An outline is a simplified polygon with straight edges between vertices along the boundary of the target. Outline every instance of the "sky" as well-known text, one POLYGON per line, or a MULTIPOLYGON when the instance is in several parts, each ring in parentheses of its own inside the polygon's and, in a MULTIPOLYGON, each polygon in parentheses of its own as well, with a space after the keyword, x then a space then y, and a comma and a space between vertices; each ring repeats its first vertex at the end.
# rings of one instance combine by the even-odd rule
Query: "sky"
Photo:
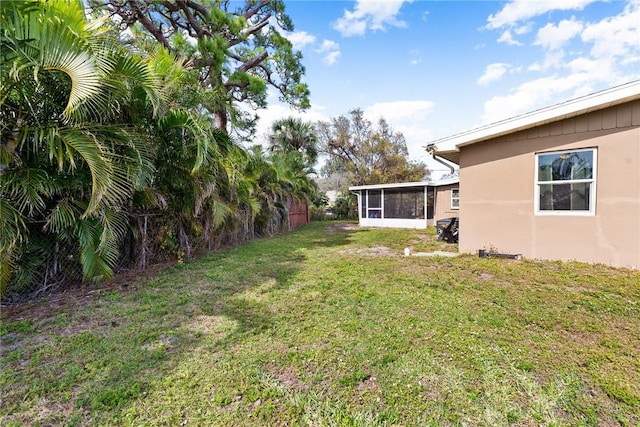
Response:
POLYGON ((432 160, 423 147, 435 140, 632 81, 640 79, 640 0, 552 0, 464 1, 376 0, 285 0, 286 13, 292 18, 295 30, 285 35, 303 55, 302 63, 306 70, 304 78, 310 89, 311 108, 302 114, 279 102, 275 93, 270 93, 268 109, 259 111, 257 142, 264 142, 273 120, 294 116, 309 122, 328 121, 359 107, 374 124, 381 116, 397 131, 402 132, 407 142, 410 160, 425 162, 435 177, 447 170, 432 160))

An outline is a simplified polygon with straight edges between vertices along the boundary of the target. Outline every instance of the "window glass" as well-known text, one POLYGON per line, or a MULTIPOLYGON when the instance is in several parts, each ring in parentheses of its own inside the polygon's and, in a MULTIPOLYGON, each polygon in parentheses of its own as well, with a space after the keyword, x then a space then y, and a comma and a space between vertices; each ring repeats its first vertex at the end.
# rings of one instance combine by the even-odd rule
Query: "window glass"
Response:
POLYGON ((368 190, 368 208, 381 208, 381 190, 368 190))
POLYGON ((390 218, 415 219, 424 219, 424 187, 410 187, 412 188, 392 189, 386 189, 384 192, 384 218, 390 218))
POLYGON ((585 151, 580 151, 544 154, 538 155, 538 181, 561 181, 581 179, 592 179, 593 175, 593 150, 587 150, 585 151))
POLYGON ((427 218, 429 219, 433 219, 434 217, 434 210, 435 192, 435 188, 433 187, 427 187, 427 218))
POLYGON ((595 200, 595 161, 596 149, 589 149, 540 154, 536 155, 537 167, 536 185, 537 190, 536 211, 541 212, 593 212, 595 200))
POLYGON ((575 184, 544 184, 540 185, 540 210, 566 210, 564 211, 578 210, 589 211, 590 202, 590 191, 591 183, 577 183, 575 184))
POLYGON ((451 191, 451 208, 455 209, 459 209, 459 188, 453 188, 451 191))

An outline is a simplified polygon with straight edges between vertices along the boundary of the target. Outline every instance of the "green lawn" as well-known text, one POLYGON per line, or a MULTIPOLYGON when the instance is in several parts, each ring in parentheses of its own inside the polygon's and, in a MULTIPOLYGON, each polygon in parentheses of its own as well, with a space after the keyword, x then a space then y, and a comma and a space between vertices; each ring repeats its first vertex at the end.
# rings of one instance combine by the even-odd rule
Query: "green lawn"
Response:
POLYGON ((435 240, 434 231, 357 229, 337 227, 335 223, 314 223, 300 231, 219 252, 188 264, 164 269, 143 277, 90 286, 77 292, 54 296, 40 304, 3 309, 0 425, 152 425, 307 426, 540 425, 640 425, 640 272, 585 264, 484 258, 469 255, 455 258, 402 256, 403 247, 411 246, 414 251, 456 250, 435 240))

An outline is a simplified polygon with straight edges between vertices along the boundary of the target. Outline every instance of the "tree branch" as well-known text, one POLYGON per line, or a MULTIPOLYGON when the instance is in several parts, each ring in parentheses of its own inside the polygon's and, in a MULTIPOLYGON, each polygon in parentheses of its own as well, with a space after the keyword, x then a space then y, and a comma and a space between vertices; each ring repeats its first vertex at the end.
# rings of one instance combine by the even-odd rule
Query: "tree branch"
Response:
POLYGON ((128 0, 130 7, 137 19, 143 26, 146 30, 150 32, 156 40, 162 44, 169 52, 173 53, 177 53, 173 48, 167 39, 164 35, 160 28, 156 27, 154 24, 144 13, 138 6, 139 3, 135 0, 128 0))

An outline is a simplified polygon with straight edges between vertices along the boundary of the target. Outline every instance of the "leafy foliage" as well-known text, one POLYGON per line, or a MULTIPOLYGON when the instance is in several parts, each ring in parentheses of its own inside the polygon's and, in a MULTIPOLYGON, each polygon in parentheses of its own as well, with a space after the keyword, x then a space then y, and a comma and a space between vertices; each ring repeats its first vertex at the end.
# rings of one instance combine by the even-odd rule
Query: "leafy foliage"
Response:
POLYGON ((405 139, 401 133, 394 131, 384 119, 380 118, 376 126, 364 117, 363 112, 358 109, 354 109, 346 116, 333 117, 330 122, 318 122, 318 133, 322 151, 328 155, 328 160, 322 170, 323 176, 329 176, 333 174, 345 174, 351 177, 351 184, 356 185, 420 181, 429 176, 425 164, 407 161, 408 152, 405 139))
POLYGON ((212 0, 193 2, 161 2, 149 0, 130 2, 106 0, 92 0, 91 4, 97 10, 105 10, 120 17, 122 28, 129 28, 139 37, 159 43, 171 53, 187 59, 192 63, 201 88, 217 96, 201 99, 201 107, 215 116, 218 128, 227 130, 229 121, 235 131, 245 131, 251 134, 256 117, 248 114, 239 105, 262 108, 266 106, 267 86, 276 89, 281 100, 303 110, 309 107, 309 91, 307 85, 301 82, 305 70, 301 63, 302 53, 293 50, 291 42, 279 32, 294 30, 292 20, 286 15, 283 0, 246 1, 237 7, 238 3, 212 0))
POLYGON ((318 158, 317 135, 315 127, 310 123, 304 123, 301 119, 291 117, 275 121, 272 125, 271 133, 268 137, 272 151, 283 151, 287 153, 298 152, 302 155, 303 161, 306 166, 310 168, 314 166, 318 158))
MULTIPOLYGON (((195 250, 241 241, 280 230, 285 222, 288 199, 308 200, 315 191, 303 153, 282 151, 266 154, 242 148, 211 115, 224 110, 233 116, 234 103, 258 103, 265 92, 266 75, 249 68, 232 71, 230 62, 252 59, 263 43, 273 58, 259 64, 260 72, 282 72, 281 90, 305 105, 307 91, 289 92, 303 70, 287 41, 266 27, 273 13, 286 28, 291 28, 281 5, 274 2, 247 3, 244 14, 226 13, 216 1, 209 4, 211 14, 197 16, 217 29, 191 46, 178 31, 166 47, 133 28, 134 38, 125 39, 106 16, 87 20, 83 1, 76 0, 25 0, 0 3, 1 23, 0 152, 0 296, 39 283, 40 291, 69 278, 95 281, 111 277, 118 266, 133 262, 144 265, 154 259, 189 259, 195 250), (215 69, 228 85, 202 77, 215 69), (260 34, 244 33, 252 27, 260 34)), ((155 2, 149 8, 175 7, 155 2)), ((128 8, 142 6, 128 1, 128 8)))
MULTIPOLYGON (((80 1, 23 1, 2 3, 0 19, 3 28, 0 73, 3 84, 0 90, 2 179, 0 193, 9 215, 1 218, 6 235, 1 244, 2 259, 10 266, 7 270, 24 269, 34 264, 23 258, 34 255, 24 251, 34 233, 50 233, 67 242, 78 242, 79 259, 84 278, 93 280, 112 276, 120 242, 126 228, 118 218, 145 170, 149 150, 131 128, 115 125, 118 116, 130 100, 130 92, 138 88, 153 107, 158 108, 162 98, 153 72, 141 58, 133 56, 104 35, 100 21, 89 23, 84 17, 84 7, 80 1)), ((2 287, 6 288, 11 273, 3 269, 2 287)), ((17 276, 29 276, 28 272, 17 271, 17 276)))

